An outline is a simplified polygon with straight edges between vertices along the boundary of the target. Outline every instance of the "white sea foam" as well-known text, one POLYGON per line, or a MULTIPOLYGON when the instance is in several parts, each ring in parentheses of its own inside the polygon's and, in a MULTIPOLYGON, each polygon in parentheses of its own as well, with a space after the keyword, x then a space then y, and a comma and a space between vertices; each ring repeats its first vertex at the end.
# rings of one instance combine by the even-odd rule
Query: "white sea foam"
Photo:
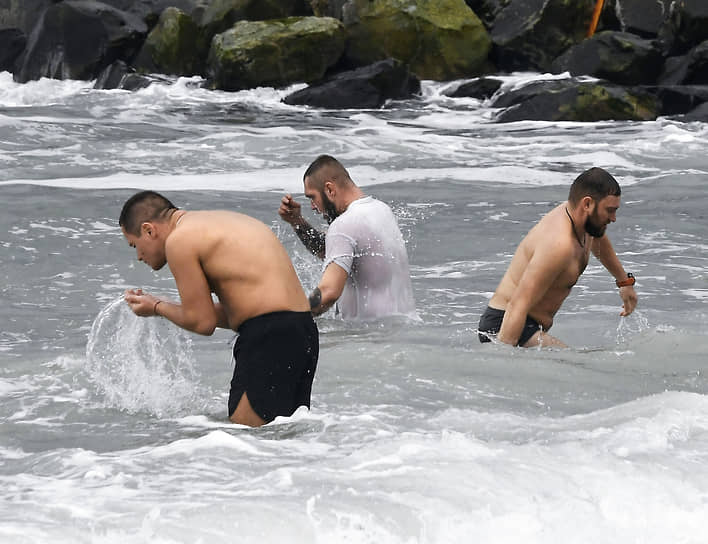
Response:
MULTIPOLYGON (((41 186, 69 188, 84 190, 129 188, 136 189, 150 189, 160 191, 201 191, 205 190, 232 191, 284 191, 301 194, 303 168, 262 169, 250 172, 242 171, 222 174, 140 175, 129 173, 114 174, 106 177, 34 179, 0 181, 0 186, 22 184, 41 186)), ((352 177, 357 179, 359 186, 364 187, 403 182, 432 182, 459 179, 470 181, 505 183, 521 185, 568 185, 568 176, 564 174, 519 167, 489 167, 479 168, 471 167, 424 169, 413 169, 403 168, 392 171, 367 166, 351 167, 352 177)))

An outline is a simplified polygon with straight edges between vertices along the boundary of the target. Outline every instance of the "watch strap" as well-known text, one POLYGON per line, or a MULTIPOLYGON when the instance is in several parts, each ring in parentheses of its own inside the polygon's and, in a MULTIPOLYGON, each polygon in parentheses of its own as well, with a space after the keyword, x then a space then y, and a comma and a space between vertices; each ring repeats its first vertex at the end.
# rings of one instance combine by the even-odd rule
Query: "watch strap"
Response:
POLYGON ((616 280, 616 283, 617 287, 633 286, 635 284, 636 280, 633 274, 631 273, 627 273, 627 278, 622 280, 616 280))

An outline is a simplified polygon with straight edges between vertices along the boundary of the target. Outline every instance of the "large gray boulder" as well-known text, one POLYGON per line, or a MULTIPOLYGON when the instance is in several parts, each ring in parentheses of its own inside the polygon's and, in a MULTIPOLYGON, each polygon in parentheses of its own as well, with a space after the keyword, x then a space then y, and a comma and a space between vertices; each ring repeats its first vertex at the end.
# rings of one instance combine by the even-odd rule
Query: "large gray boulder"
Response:
POLYGON ((614 12, 620 25, 622 31, 638 35, 639 36, 650 39, 656 38, 659 32, 669 19, 671 7, 675 0, 614 0, 614 12))
POLYGON ((27 35, 31 32, 40 17, 48 7, 60 0, 0 0, 0 29, 17 28, 27 35))
POLYGON ((157 23, 159 17, 165 9, 172 7, 176 8, 190 15, 197 11, 205 9, 210 4, 212 0, 101 0, 106 4, 111 6, 117 9, 138 17, 151 27, 157 23))
POLYGON ((667 53, 673 56, 682 55, 708 38, 708 0, 673 0, 669 18, 660 32, 660 39, 667 53))
POLYGON ((5 71, 14 72, 16 68, 16 64, 25 48, 27 40, 25 34, 19 29, 12 28, 0 30, 0 72, 5 71))
POLYGON ((596 0, 514 0, 497 14, 490 34, 493 42, 493 59, 498 68, 509 71, 522 70, 533 70, 546 71, 550 69, 552 61, 570 47, 582 41, 586 37, 596 0))
POLYGON ((681 117, 681 120, 685 122, 698 121, 703 123, 708 122, 708 103, 703 103, 691 111, 681 117))
POLYGON ((691 50, 686 56, 668 58, 664 66, 664 70, 659 79, 659 82, 664 85, 704 85, 708 84, 708 39, 691 50))
POLYGON ((314 15, 322 17, 322 16, 333 17, 342 20, 343 16, 343 7, 349 0, 310 0, 310 4, 313 11, 314 15))
POLYGON ((660 102, 660 115, 665 116, 671 116, 685 114, 694 109, 701 104, 708 102, 708 85, 659 85, 655 86, 646 87, 647 91, 657 96, 660 102))
POLYGON ((492 107, 506 108, 498 114, 497 120, 501 122, 528 120, 569 121, 592 122, 608 120, 629 120, 642 121, 655 119, 658 115, 659 103, 654 95, 639 89, 634 90, 600 82, 584 82, 572 80, 535 81, 521 88, 502 94, 492 103, 492 107))
POLYGON ((167 8, 161 15, 157 24, 148 35, 139 54, 133 64, 138 71, 188 76, 204 74, 208 49, 206 40, 201 30, 189 15, 176 8, 167 8))
POLYGON ((349 109, 360 108, 372 109, 382 107, 388 99, 407 99, 420 92, 420 81, 410 73, 408 67, 394 59, 388 59, 369 66, 339 73, 311 86, 288 95, 283 101, 288 104, 295 105, 305 105, 322 108, 335 109, 349 109))
POLYGON ((294 16, 311 14, 311 7, 303 0, 210 0, 197 22, 204 30, 205 34, 209 40, 216 34, 226 31, 239 21, 246 20, 252 21, 278 19, 294 16))
POLYGON ((102 3, 89 0, 68 0, 50 6, 43 14, 29 37, 23 64, 16 78, 20 83, 45 77, 59 79, 93 79, 107 66, 119 59, 130 60, 135 56, 147 34, 147 25, 140 19, 102 3))
POLYGON ((495 19, 502 9, 508 5, 513 0, 466 0, 467 4, 482 21, 486 28, 490 29, 493 25, 495 19))
POLYGON ((567 71, 572 75, 589 75, 625 85, 654 84, 659 75, 663 64, 663 57, 653 42, 625 32, 603 31, 572 47, 554 61, 551 66, 552 72, 559 73, 567 71))
POLYGON ((344 51, 345 36, 342 24, 338 19, 322 17, 293 17, 284 19, 267 21, 240 21, 227 31, 216 35, 212 40, 208 60, 208 74, 215 88, 232 91, 263 86, 281 87, 297 82, 311 82, 321 79, 327 70, 337 62, 344 51))
POLYGON ((344 7, 344 23, 347 30, 348 40, 346 58, 354 66, 366 65, 387 58, 395 58, 410 66, 412 71, 421 79, 446 80, 478 75, 488 70, 487 58, 491 43, 487 32, 482 23, 463 0, 350 0, 344 7))

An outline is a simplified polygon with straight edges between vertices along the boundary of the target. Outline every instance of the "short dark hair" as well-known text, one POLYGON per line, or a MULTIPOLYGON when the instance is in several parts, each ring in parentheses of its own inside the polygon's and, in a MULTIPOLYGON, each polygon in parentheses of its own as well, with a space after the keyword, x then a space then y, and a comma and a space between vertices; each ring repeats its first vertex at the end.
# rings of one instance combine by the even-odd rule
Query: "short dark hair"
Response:
POLYGON ((147 221, 162 221, 169 215, 171 215, 170 210, 178 210, 169 200, 160 194, 154 191, 146 190, 137 193, 130 197, 125 203, 120 214, 119 220, 119 224, 126 232, 135 236, 140 236, 140 225, 147 221))
POLYGON ((334 172, 332 178, 337 185, 345 185, 351 182, 351 178, 348 172, 338 160, 329 155, 324 154, 317 157, 306 170, 303 176, 303 181, 309 177, 315 177, 314 181, 316 186, 323 185, 325 180, 316 179, 316 174, 322 169, 326 167, 331 168, 330 173, 334 172))
POLYGON ((590 196, 593 200, 597 201, 601 200, 607 196, 621 196, 621 189, 618 183, 613 176, 603 169, 598 167, 594 167, 587 170, 578 176, 571 185, 568 198, 568 201, 574 204, 579 202, 584 196, 590 196))

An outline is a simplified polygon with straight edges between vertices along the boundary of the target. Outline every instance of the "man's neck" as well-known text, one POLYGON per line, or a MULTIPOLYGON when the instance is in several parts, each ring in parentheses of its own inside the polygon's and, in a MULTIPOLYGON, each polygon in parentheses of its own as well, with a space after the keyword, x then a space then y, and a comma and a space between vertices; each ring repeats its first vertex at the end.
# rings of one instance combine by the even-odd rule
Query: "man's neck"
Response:
POLYGON ((361 189, 357 187, 346 194, 343 200, 344 203, 342 213, 347 210, 350 205, 355 201, 367 196, 361 189))

